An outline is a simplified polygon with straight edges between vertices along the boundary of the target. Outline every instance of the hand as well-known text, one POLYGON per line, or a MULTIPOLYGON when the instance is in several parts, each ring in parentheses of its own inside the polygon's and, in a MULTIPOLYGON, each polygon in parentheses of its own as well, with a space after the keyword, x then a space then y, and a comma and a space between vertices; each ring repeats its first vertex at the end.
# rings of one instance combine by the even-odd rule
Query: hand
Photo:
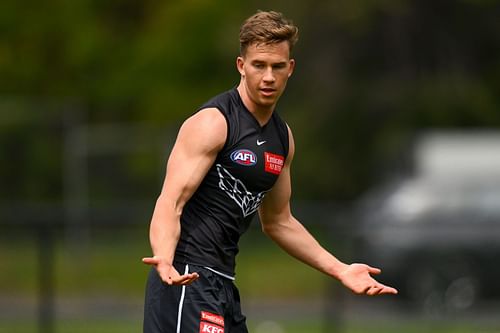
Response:
POLYGON ((173 265, 169 263, 162 258, 158 256, 151 257, 146 257, 142 259, 143 263, 154 266, 163 282, 169 285, 188 285, 190 284, 199 278, 199 274, 195 272, 182 275, 180 275, 173 265))
POLYGON ((346 269, 339 274, 339 280, 348 288, 356 294, 365 294, 371 296, 383 294, 397 294, 398 292, 396 289, 382 284, 375 280, 370 274, 380 274, 381 270, 377 268, 374 268, 364 264, 359 264, 355 263, 347 266, 346 269))

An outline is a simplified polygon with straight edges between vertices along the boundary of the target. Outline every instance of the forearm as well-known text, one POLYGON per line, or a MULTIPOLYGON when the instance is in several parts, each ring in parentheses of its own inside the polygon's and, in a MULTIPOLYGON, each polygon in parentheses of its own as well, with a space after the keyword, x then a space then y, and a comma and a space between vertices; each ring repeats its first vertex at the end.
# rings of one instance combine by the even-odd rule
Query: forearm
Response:
POLYGON ((180 235, 180 210, 176 209, 175 205, 164 196, 160 195, 156 203, 151 222, 149 237, 153 255, 161 258, 169 264, 172 264, 174 257, 176 248, 180 235))
POLYGON ((275 242, 290 255, 318 270, 328 275, 338 279, 341 272, 347 268, 347 265, 339 260, 320 245, 316 239, 305 229, 303 225, 292 216, 282 222, 271 223, 263 226, 263 231, 275 242))

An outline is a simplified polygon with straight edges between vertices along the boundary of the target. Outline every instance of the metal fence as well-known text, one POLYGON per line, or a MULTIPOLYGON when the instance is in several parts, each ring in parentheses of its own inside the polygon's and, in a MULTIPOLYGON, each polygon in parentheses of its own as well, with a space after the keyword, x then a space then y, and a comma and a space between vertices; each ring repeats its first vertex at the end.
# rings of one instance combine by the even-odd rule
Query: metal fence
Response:
MULTIPOLYGON (((101 244, 113 244, 119 251, 135 245, 134 250, 147 252, 147 230, 155 199, 160 190, 167 156, 174 141, 175 129, 150 124, 124 123, 91 124, 82 108, 57 104, 41 107, 39 103, 0 103, 0 134, 4 150, 2 164, 9 164, 13 175, 1 174, 4 184, 0 192, 0 228, 4 243, 16 249, 26 246, 32 248, 32 260, 17 272, 5 271, 5 275, 22 273, 25 268, 33 274, 31 292, 34 296, 31 301, 16 306, 16 291, 9 291, 7 286, 1 287, 5 295, 0 301, 5 317, 17 311, 27 317, 26 304, 33 310, 37 328, 40 333, 51 333, 57 331, 59 316, 76 318, 83 313, 92 317, 103 315, 111 317, 133 316, 139 322, 141 315, 142 296, 137 290, 142 288, 142 277, 131 282, 136 292, 132 301, 124 297, 114 301, 88 295, 89 302, 62 299, 58 293, 73 278, 84 284, 86 277, 78 277, 87 269, 92 269, 96 277, 107 269, 99 261, 94 265, 85 262, 92 260, 90 253, 99 254, 101 244), (25 162, 44 165, 43 172, 23 176, 25 162), (65 276, 66 272, 61 266, 66 267, 74 263, 81 267, 71 276, 65 276), (44 187, 41 195, 29 190, 33 185, 44 187), (8 158, 16 151, 21 152, 22 158, 8 158), (6 114, 20 111, 12 120, 6 114), (36 140, 42 140, 42 147, 37 146, 36 140), (49 164, 45 159, 53 159, 49 164)), ((249 314, 262 320, 256 332, 284 332, 283 328, 269 320, 269 312, 275 317, 283 316, 288 320, 306 316, 322 323, 322 330, 328 332, 348 332, 348 323, 358 323, 358 313, 368 322, 380 320, 411 322, 410 328, 422 319, 420 310, 383 299, 375 303, 357 298, 347 293, 335 282, 329 281, 315 289, 316 299, 283 300, 248 300, 249 314)), ((356 261, 358 248, 357 227, 352 208, 348 203, 308 201, 292 201, 292 207, 295 215, 331 250, 343 260, 356 261)), ((498 302, 480 304, 467 313, 454 313, 446 318, 446 323, 460 319, 477 324, 485 332, 496 332, 499 326, 494 314, 498 307, 498 302)), ((105 288, 119 282, 128 274, 118 262, 99 283, 105 288)), ((258 223, 254 223, 249 232, 251 238, 242 244, 242 252, 251 252, 257 241, 258 223)), ((133 252, 134 258, 127 258, 128 264, 140 266, 140 256, 149 254, 133 252)), ((91 286, 72 296, 78 298, 92 293, 91 286)), ((14 255, 3 259, 12 262, 20 259, 14 255)), ((124 292, 117 287, 112 297, 124 292)), ((322 283, 326 280, 318 279, 313 283, 322 283)), ((116 260, 112 253, 109 260, 116 260)))

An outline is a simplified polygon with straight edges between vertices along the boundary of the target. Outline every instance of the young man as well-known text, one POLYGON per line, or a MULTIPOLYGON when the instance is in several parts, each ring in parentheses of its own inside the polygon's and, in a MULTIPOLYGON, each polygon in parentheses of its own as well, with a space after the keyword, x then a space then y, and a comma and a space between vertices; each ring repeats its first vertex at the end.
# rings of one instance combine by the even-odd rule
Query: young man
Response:
POLYGON ((240 55, 235 62, 242 79, 237 87, 215 97, 203 106, 182 125, 168 161, 165 181, 154 210, 150 228, 150 240, 154 256, 142 259, 144 263, 154 266, 149 275, 146 293, 144 321, 144 332, 203 332, 234 333, 247 332, 245 318, 241 312, 238 292, 233 282, 234 270, 239 238, 247 229, 254 215, 258 212, 264 233, 291 255, 339 281, 355 293, 371 295, 398 293, 395 289, 378 282, 370 276, 381 271, 363 264, 345 264, 326 251, 291 214, 289 201, 291 194, 290 167, 294 153, 294 142, 291 131, 275 111, 276 104, 294 70, 295 62, 289 55, 298 37, 298 29, 278 12, 259 12, 246 20, 240 30, 240 55))

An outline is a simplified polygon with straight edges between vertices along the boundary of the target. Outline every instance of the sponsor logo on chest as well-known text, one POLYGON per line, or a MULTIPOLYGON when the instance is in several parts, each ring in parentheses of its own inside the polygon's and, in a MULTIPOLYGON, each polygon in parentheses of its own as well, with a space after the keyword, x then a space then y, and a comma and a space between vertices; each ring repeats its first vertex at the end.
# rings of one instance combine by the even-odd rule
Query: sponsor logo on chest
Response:
POLYGON ((280 174, 282 169, 284 165, 284 158, 283 156, 267 152, 265 152, 265 171, 271 173, 278 175, 280 174))
POLYGON ((222 316, 208 312, 204 311, 202 311, 201 314, 201 320, 211 322, 220 326, 224 326, 224 319, 222 316))
POLYGON ((230 157, 232 161, 238 164, 246 166, 252 166, 256 164, 257 162, 257 157, 255 153, 250 150, 245 149, 241 149, 235 151, 231 153, 230 157))
POLYGON ((204 322, 201 322, 200 325, 200 333, 224 333, 224 328, 220 327, 216 325, 204 322))
POLYGON ((224 333, 224 319, 222 316, 208 312, 202 310, 201 314, 200 329, 200 333, 224 333))

